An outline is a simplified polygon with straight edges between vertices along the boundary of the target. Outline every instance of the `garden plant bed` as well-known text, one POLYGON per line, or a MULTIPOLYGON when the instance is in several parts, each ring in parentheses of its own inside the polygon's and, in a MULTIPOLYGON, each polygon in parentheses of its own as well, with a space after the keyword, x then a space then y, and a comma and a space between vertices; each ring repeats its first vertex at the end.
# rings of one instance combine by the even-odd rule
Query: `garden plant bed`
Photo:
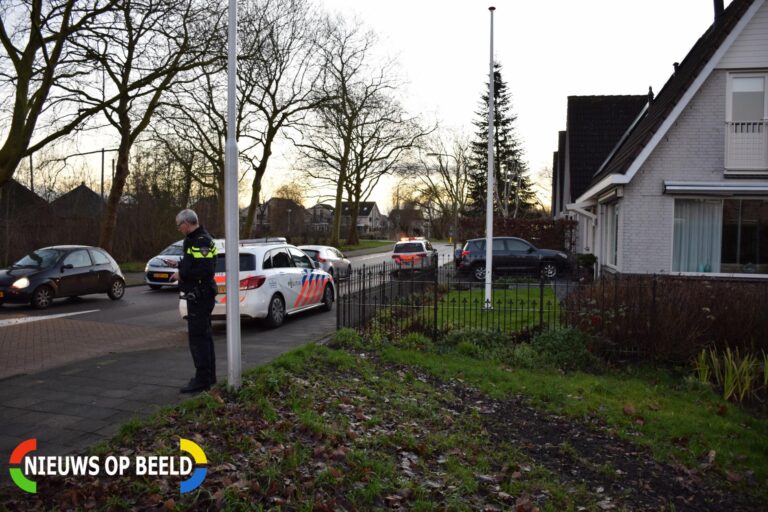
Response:
POLYGON ((597 414, 579 419, 547 411, 524 394, 486 393, 468 378, 440 375, 421 364, 427 357, 436 365, 446 366, 443 355, 390 347, 352 346, 336 349, 310 344, 244 376, 243 389, 234 394, 219 388, 155 415, 151 421, 130 423, 108 444, 94 448, 95 455, 178 454, 178 437, 192 439, 204 449, 209 461, 207 476, 201 487, 189 494, 179 495, 179 479, 155 477, 92 478, 82 477, 40 479, 38 495, 26 495, 7 485, 0 490, 0 509, 17 510, 79 509, 196 510, 513 510, 525 512, 575 510, 713 510, 750 511, 765 510, 764 481, 752 482, 757 476, 728 479, 712 460, 688 469, 680 463, 660 462, 652 449, 620 437, 609 423, 597 414))

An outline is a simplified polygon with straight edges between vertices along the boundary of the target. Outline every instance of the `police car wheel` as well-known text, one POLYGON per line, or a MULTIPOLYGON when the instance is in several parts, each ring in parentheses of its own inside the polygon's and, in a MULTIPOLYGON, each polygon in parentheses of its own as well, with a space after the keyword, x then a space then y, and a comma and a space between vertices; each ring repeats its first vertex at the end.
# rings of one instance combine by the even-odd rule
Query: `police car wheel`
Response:
POLYGON ((275 294, 270 301, 266 321, 270 327, 279 327, 284 322, 285 316, 285 303, 281 296, 275 294))
POLYGON ((329 284, 325 288, 322 301, 323 306, 322 307, 322 311, 331 311, 333 307, 334 297, 333 290, 329 284))
POLYGON ((118 300, 122 298, 124 294, 125 290, 125 283, 120 279, 115 279, 112 283, 107 293, 110 299, 114 300, 118 300))

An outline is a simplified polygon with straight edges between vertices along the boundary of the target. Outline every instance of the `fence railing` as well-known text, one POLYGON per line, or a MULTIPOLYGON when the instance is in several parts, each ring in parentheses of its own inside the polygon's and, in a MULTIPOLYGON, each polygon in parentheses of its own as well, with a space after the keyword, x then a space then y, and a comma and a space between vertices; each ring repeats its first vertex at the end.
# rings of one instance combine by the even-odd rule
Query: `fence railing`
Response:
POLYGON ((485 283, 473 280, 472 276, 460 274, 449 264, 432 270, 400 270, 396 264, 385 263, 355 269, 349 279, 338 282, 339 295, 337 311, 338 328, 347 327, 362 329, 374 320, 390 328, 417 329, 436 336, 438 332, 455 328, 518 331, 565 326, 569 317, 563 301, 579 284, 569 279, 553 280, 522 275, 509 275, 494 281, 490 300, 485 297, 485 283))
POLYGON ((338 282, 337 325, 362 330, 374 323, 388 330, 395 328, 405 332, 417 330, 437 339, 442 332, 454 329, 482 329, 514 333, 573 327, 595 335, 609 352, 617 354, 659 357, 670 360, 686 360, 703 347, 712 343, 768 351, 768 318, 763 309, 768 300, 768 284, 762 280, 705 279, 674 276, 607 276, 595 282, 579 282, 568 276, 550 280, 537 276, 509 275, 493 280, 491 301, 486 300, 484 283, 458 273, 451 264, 427 271, 402 272, 392 263, 355 268, 349 279, 338 282))

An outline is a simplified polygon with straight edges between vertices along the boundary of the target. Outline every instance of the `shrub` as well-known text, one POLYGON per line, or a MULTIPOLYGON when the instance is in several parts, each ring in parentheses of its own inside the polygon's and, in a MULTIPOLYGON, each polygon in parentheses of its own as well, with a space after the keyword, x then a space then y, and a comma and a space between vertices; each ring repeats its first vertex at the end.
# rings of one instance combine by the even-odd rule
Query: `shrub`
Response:
POLYGON ((416 350, 425 351, 433 349, 433 344, 430 338, 419 332, 413 332, 399 339, 395 344, 396 345, 411 350, 416 350))
POLYGON ((515 339, 502 332, 473 329, 461 329, 448 332, 439 340, 439 346, 444 350, 448 350, 455 351, 463 355, 480 359, 502 361, 507 359, 515 343, 515 339))
POLYGON ((514 367, 532 369, 540 368, 542 364, 541 358, 538 352, 528 343, 524 343, 514 346, 508 358, 505 362, 514 367))
POLYGON ((720 358, 715 349, 703 350, 695 357, 694 366, 699 382, 712 384, 716 387, 722 389, 722 395, 725 400, 733 399, 741 402, 750 397, 758 394, 761 384, 764 392, 768 371, 763 360, 762 370, 761 363, 757 356, 749 353, 741 354, 738 348, 732 350, 728 346, 720 358))
POLYGON ((362 347, 362 338, 356 330, 349 328, 344 328, 337 330, 328 346, 335 348, 345 348, 358 349, 362 347))
POLYGON ((461 355, 469 357, 478 358, 481 354, 481 350, 479 346, 474 343, 470 341, 460 341, 455 348, 456 352, 461 355))
POLYGON ((567 313, 568 324, 609 341, 611 346, 610 356, 627 356, 684 363, 692 359, 713 340, 718 340, 714 347, 723 352, 727 346, 756 354, 768 348, 768 337, 758 338, 755 333, 768 332, 768 316, 763 312, 768 293, 764 282, 737 281, 671 276, 620 276, 603 278, 588 286, 583 286, 567 296, 563 308, 567 313))
POLYGON ((591 340, 589 336, 573 328, 567 328, 542 332, 533 338, 531 342, 531 347, 538 355, 540 364, 564 370, 586 370, 595 368, 599 365, 599 361, 589 350, 591 340))

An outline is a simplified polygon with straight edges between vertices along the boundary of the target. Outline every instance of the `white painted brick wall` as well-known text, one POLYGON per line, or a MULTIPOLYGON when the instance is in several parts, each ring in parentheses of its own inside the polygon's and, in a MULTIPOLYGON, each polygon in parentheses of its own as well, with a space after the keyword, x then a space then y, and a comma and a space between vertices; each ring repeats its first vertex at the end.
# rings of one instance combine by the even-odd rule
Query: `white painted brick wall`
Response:
POLYGON ((726 71, 716 70, 705 82, 664 138, 657 146, 630 184, 625 186, 625 194, 622 203, 620 271, 630 273, 667 273, 671 271, 674 212, 674 197, 663 194, 663 181, 668 180, 707 181, 724 181, 724 131, 726 96, 726 71))

